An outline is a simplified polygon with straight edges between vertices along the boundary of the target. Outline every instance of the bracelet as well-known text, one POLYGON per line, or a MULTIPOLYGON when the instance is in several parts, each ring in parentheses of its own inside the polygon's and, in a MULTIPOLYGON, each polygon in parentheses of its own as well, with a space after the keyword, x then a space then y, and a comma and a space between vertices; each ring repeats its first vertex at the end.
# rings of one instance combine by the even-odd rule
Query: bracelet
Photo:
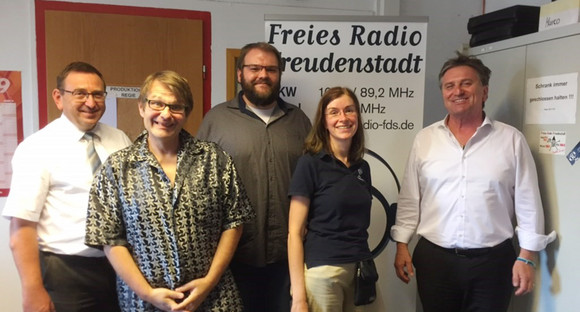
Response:
POLYGON ((534 268, 536 267, 535 263, 531 260, 525 258, 519 257, 516 258, 518 259, 516 260, 521 261, 533 267, 534 268))

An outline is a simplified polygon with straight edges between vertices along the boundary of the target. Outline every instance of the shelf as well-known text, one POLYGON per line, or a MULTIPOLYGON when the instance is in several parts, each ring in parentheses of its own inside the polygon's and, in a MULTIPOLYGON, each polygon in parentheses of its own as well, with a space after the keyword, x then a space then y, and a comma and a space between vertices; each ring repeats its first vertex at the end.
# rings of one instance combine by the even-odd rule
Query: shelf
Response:
POLYGON ((580 34, 580 22, 575 24, 573 24, 529 34, 513 38, 503 40, 470 48, 468 49, 469 54, 478 55, 512 48, 531 44, 575 35, 580 34))

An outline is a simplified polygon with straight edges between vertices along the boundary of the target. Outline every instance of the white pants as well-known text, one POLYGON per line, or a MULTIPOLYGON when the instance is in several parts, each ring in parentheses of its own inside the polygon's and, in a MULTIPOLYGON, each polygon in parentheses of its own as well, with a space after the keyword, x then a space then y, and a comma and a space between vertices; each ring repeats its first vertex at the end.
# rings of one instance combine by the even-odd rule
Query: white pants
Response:
POLYGON ((350 264, 317 266, 309 269, 305 268, 305 282, 308 305, 311 312, 353 312, 376 311, 385 311, 379 308, 382 304, 382 299, 377 286, 377 299, 371 304, 358 307, 354 305, 354 294, 355 284, 354 280, 355 274, 355 263, 350 264))

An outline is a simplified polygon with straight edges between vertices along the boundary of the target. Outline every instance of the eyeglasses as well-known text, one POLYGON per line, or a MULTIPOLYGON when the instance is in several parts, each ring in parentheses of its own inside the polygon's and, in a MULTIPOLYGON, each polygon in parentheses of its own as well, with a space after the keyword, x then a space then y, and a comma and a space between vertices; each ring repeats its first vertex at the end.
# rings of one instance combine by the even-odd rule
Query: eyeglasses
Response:
POLYGON ((177 113, 182 114, 184 113, 186 109, 186 105, 176 104, 168 104, 158 100, 152 100, 146 99, 148 106, 152 109, 156 111, 162 111, 167 107, 168 107, 170 112, 173 113, 177 113))
POLYGON ((342 111, 346 117, 357 115, 356 114, 357 112, 355 107, 353 106, 349 106, 342 110, 337 109, 333 108, 327 110, 326 115, 332 118, 336 118, 340 116, 342 111))
POLYGON ((72 94, 73 98, 77 101, 81 102, 87 100, 89 96, 93 97, 94 101, 99 102, 103 102, 107 96, 107 92, 103 91, 99 91, 89 92, 87 90, 81 89, 76 89, 72 91, 71 91, 63 89, 59 90, 64 92, 72 94))
POLYGON ((263 70, 265 69, 268 74, 277 74, 280 72, 280 68, 277 66, 266 66, 254 64, 250 64, 246 65, 243 65, 243 67, 248 69, 250 72, 255 74, 259 73, 263 70))

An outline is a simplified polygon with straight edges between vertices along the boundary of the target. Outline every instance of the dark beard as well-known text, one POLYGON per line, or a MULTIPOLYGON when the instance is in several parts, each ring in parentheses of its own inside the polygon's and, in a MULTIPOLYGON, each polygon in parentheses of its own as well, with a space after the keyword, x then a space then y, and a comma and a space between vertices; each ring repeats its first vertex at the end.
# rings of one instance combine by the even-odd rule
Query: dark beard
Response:
POLYGON ((277 100, 280 89, 280 84, 272 85, 272 83, 269 79, 266 81, 272 88, 271 92, 267 94, 261 94, 256 92, 252 83, 245 80, 242 74, 242 81, 241 85, 243 93, 250 102, 256 106, 261 107, 266 107, 270 105, 277 100))

